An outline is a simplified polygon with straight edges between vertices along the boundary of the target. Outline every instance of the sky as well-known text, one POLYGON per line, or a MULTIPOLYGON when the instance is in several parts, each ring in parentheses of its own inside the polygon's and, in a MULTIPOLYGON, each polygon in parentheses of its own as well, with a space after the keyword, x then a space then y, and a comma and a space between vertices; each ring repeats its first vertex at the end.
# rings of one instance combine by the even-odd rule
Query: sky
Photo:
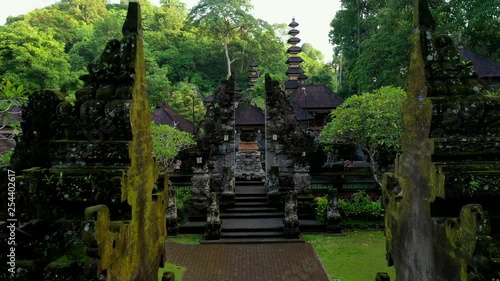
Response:
MULTIPOLYGON (((330 30, 330 22, 334 17, 336 12, 340 7, 340 0, 251 0, 254 7, 252 13, 254 17, 262 19, 272 24, 277 23, 284 23, 289 24, 294 17, 299 26, 297 28, 301 33, 297 36, 302 40, 301 43, 309 43, 315 48, 319 50, 323 53, 325 62, 330 61, 333 53, 332 46, 328 40, 328 34, 330 30)), ((17 16, 28 12, 37 8, 42 8, 59 1, 55 0, 15 0, 2 2, 2 8, 0 11, 0 25, 4 24, 8 16, 17 16)), ((198 0, 180 0, 187 5, 188 9, 198 3, 198 0)), ((159 5, 160 0, 150 0, 152 4, 159 5)), ((119 3, 119 0, 110 0, 111 3, 119 3)))

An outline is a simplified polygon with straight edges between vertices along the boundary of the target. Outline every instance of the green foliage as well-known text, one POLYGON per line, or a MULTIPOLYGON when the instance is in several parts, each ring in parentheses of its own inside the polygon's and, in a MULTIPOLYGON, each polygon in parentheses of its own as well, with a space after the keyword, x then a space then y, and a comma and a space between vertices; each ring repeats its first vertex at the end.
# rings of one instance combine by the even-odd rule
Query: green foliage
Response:
POLYGON ((201 122, 205 117, 206 111, 202 98, 199 93, 195 85, 184 82, 181 82, 173 87, 173 91, 169 100, 168 104, 180 115, 193 123, 197 124, 201 122), (194 121, 193 118, 193 110, 194 112, 194 121))
MULTIPOLYGON (((0 83, 0 125, 0 130, 7 126, 12 129, 12 134, 6 136, 7 139, 11 139, 20 133, 20 122, 11 118, 11 114, 21 114, 21 110, 13 110, 14 105, 15 106, 21 107, 28 99, 26 96, 26 92, 23 85, 16 86, 15 84, 8 80, 5 80, 0 83)), ((11 152, 1 155, 0 165, 10 163, 10 158, 11 152)))
POLYGON ((0 155, 0 166, 5 166, 10 165, 11 155, 12 157, 13 151, 14 150, 9 150, 8 152, 2 155, 0 155))
POLYGON ((328 200, 327 196, 322 196, 320 197, 315 197, 315 200, 317 204, 317 205, 316 209, 315 207, 316 221, 321 224, 326 223, 327 212, 328 204, 328 200))
POLYGON ((160 165, 162 169, 167 169, 170 165, 178 153, 183 150, 193 146, 196 144, 192 137, 190 134, 173 128, 167 125, 160 125, 152 124, 151 129, 152 136, 153 140, 153 152, 154 156, 160 165))
POLYGON ((29 91, 39 90, 47 88, 70 89, 71 84, 77 85, 76 76, 70 72, 70 66, 67 55, 64 51, 65 45, 59 42, 54 39, 54 33, 52 30, 42 31, 36 29, 24 21, 19 21, 8 25, 0 26, 0 74, 4 79, 17 82, 23 85, 29 91))
MULTIPOLYGON (((380 201, 378 200, 373 201, 370 196, 363 191, 355 192, 349 199, 339 199, 338 201, 340 213, 342 216, 342 225, 352 228, 357 228, 362 229, 375 227, 378 228, 383 226, 382 219, 384 215, 384 210, 380 201)), ((315 197, 317 205, 316 212, 316 221, 319 223, 326 223, 328 200, 327 196, 315 197)))
POLYGON ((376 159, 376 155, 379 150, 393 151, 397 152, 400 148, 400 137, 403 131, 402 105, 406 95, 402 89, 391 87, 383 87, 370 93, 352 96, 345 100, 343 104, 331 112, 332 121, 325 126, 320 135, 320 142, 327 144, 338 143, 354 143, 361 146, 370 153, 372 159, 376 159))
POLYGON ((192 197, 192 193, 191 190, 189 190, 177 188, 178 189, 175 189, 176 198, 177 208, 178 209, 180 210, 184 208, 184 204, 189 201, 192 197))
MULTIPOLYGON (((365 0, 341 0, 342 6, 331 22, 331 29, 329 37, 336 55, 343 58, 338 64, 342 67, 342 91, 350 95, 370 91, 383 86, 392 85, 405 88, 408 72, 411 45, 410 37, 412 26, 413 2, 405 0, 379 0, 375 1, 365 0)), ((480 0, 462 1, 434 0, 429 1, 433 15, 437 23, 437 33, 442 34, 449 34, 454 40, 456 44, 475 51, 498 62, 500 55, 500 11, 496 0, 480 0)))
POLYGON ((380 220, 384 215, 384 210, 380 200, 373 201, 370 196, 363 191, 355 192, 352 197, 348 199, 339 199, 339 208, 342 216, 346 218, 362 218, 370 220, 380 220))

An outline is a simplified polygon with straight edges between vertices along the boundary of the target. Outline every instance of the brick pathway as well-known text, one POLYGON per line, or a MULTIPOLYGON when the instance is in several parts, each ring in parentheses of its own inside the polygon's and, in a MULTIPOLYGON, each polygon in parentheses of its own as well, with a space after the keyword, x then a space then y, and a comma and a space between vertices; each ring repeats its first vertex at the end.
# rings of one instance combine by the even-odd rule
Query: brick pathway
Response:
POLYGON ((243 245, 185 245, 169 242, 166 246, 166 262, 180 265, 186 268, 182 281, 330 281, 312 246, 308 244, 265 244, 243 245))

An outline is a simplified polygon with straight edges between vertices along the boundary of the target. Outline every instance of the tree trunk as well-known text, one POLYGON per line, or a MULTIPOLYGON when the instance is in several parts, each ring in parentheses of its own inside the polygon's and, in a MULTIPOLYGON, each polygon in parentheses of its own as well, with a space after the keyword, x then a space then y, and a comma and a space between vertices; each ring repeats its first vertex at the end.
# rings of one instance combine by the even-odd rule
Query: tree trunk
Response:
POLYGON ((223 38, 224 41, 223 42, 224 50, 226 58, 227 68, 227 78, 225 79, 229 79, 231 75, 231 64, 232 62, 229 56, 228 46, 227 41, 227 35, 224 35, 223 38))

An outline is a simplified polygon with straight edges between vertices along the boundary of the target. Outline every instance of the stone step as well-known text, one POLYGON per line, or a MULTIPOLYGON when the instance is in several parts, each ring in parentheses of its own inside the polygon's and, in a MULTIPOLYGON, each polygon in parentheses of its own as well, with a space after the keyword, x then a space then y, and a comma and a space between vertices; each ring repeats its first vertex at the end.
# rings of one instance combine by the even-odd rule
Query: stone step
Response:
POLYGON ((249 196, 239 196, 239 194, 236 194, 235 199, 235 201, 236 203, 241 202, 251 201, 254 202, 266 202, 267 204, 267 195, 261 196, 253 196, 255 195, 249 196))
POLYGON ((263 186, 265 182, 256 180, 245 181, 247 180, 243 181, 237 180, 235 183, 236 186, 263 186))
POLYGON ((230 218, 222 220, 222 229, 226 231, 233 232, 237 232, 242 231, 240 232, 251 231, 267 231, 271 230, 274 231, 276 230, 281 231, 283 228, 283 218, 250 218, 244 219, 234 218, 230 218))
POLYGON ((222 238, 224 239, 229 238, 227 239, 236 238, 263 238, 280 237, 284 237, 284 233, 280 231, 260 231, 256 232, 222 232, 222 238))
POLYGON ((262 192, 258 193, 252 192, 241 192, 239 193, 235 193, 235 199, 238 198, 254 197, 265 198, 267 199, 267 192, 262 192))
POLYGON ((305 240, 301 238, 297 238, 291 239, 283 237, 284 238, 234 238, 230 239, 212 240, 205 240, 200 242, 200 244, 204 245, 225 244, 263 244, 286 243, 305 243, 305 240))
POLYGON ((242 207, 268 207, 268 203, 266 202, 257 202, 251 201, 253 202, 235 202, 234 208, 242 207))
POLYGON ((276 210, 276 208, 268 207, 230 207, 232 208, 228 208, 223 212, 228 213, 254 213, 271 212, 275 212, 276 210))
POLYGON ((282 212, 267 212, 263 213, 221 213, 221 219, 226 219, 237 218, 241 219, 252 218, 284 218, 284 213, 282 212))

